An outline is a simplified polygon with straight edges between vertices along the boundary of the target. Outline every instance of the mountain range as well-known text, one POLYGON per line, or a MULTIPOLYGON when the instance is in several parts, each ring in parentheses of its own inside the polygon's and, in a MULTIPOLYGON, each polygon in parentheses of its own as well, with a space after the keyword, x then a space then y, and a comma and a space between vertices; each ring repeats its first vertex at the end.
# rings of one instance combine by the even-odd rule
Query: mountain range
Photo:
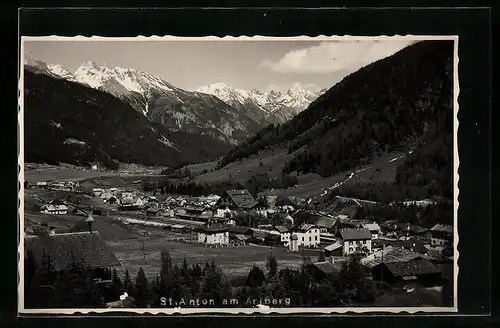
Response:
MULTIPOLYGON (((149 155, 142 159, 138 156, 118 156, 115 152, 112 156, 102 142, 98 142, 98 151, 92 147, 87 134, 75 133, 72 129, 81 130, 72 124, 63 124, 66 137, 59 141, 77 140, 70 148, 85 144, 89 147, 83 156, 81 146, 75 155, 79 162, 96 161, 96 152, 101 153, 98 157, 110 164, 113 160, 138 163, 178 165, 188 162, 195 162, 214 159, 224 154, 232 147, 244 141, 269 124, 285 120, 305 108, 313 97, 313 93, 298 88, 292 89, 286 94, 271 91, 259 94, 257 90, 247 91, 234 89, 220 84, 192 91, 181 89, 162 79, 148 73, 129 68, 100 66, 90 61, 85 62, 73 73, 60 64, 50 64, 27 57, 24 62, 25 72, 25 82, 26 112, 42 121, 37 127, 37 122, 28 117, 27 134, 31 135, 30 127, 52 134, 60 134, 59 121, 65 121, 68 117, 73 121, 88 118, 89 122, 82 122, 95 136, 97 131, 101 131, 99 124, 106 125, 114 120, 113 116, 133 116, 139 127, 126 127, 135 132, 125 139, 134 144, 138 144, 130 136, 147 126, 157 135, 151 136, 152 149, 158 146, 159 139, 163 148, 169 144, 169 161, 164 157, 165 149, 157 150, 158 160, 149 155), (50 107, 43 117, 33 113, 30 104, 39 107, 50 107), (100 120, 92 120, 90 114, 96 107, 108 112, 99 114, 100 120), (107 109, 106 106, 111 100, 101 92, 117 98, 118 102, 114 101, 114 109, 107 109), (92 95, 93 102, 88 102, 82 107, 83 95, 92 95), (69 107, 82 109, 88 112, 79 113, 68 110, 69 107), (133 108, 139 116, 130 113, 129 107, 133 108), (45 87, 38 82, 44 80, 49 84, 45 87), (115 108, 123 108, 124 113, 117 113, 115 108), (80 138, 73 138, 71 134, 77 134, 80 138), (182 145, 192 147, 186 150, 182 145), (94 89, 96 93, 85 89, 94 89), (56 99, 59 103, 50 103, 56 99), (240 96, 232 98, 228 95, 240 96), (32 95, 38 95, 34 100, 32 95)), ((63 159, 71 162, 71 156, 61 156, 65 151, 58 149, 52 160, 57 161, 63 159)), ((32 160, 52 161, 38 149, 32 160)), ((39 140, 28 138, 28 149, 34 150, 30 143, 37 144, 46 138, 42 136, 39 140)), ((107 126, 111 129, 103 135, 107 138, 114 138, 107 133, 121 133, 112 126, 107 126)), ((138 138, 147 140, 151 137, 139 132, 138 138)))
POLYGON ((291 89, 286 93, 270 90, 264 93, 257 90, 245 90, 232 88, 222 83, 215 84, 190 91, 179 88, 164 80, 154 75, 131 68, 100 66, 93 62, 85 61, 73 74, 61 65, 49 64, 28 58, 24 62, 31 70, 85 85, 111 94, 128 103, 150 120, 161 124, 173 131, 187 131, 213 137, 233 145, 240 143, 256 133, 260 129, 272 123, 284 122, 306 108, 310 102, 319 96, 320 92, 312 92, 297 86, 291 89))
POLYGON ((308 105, 326 91, 326 89, 320 89, 313 91, 307 89, 296 84, 285 92, 281 92, 270 88, 264 92, 254 89, 249 90, 233 88, 224 83, 217 83, 198 88, 196 91, 213 95, 236 108, 241 108, 245 110, 251 115, 253 119, 264 124, 267 123, 283 123, 307 108, 308 105))
POLYGON ((159 165, 173 167, 178 167, 188 163, 212 160, 226 153, 232 147, 221 140, 186 131, 172 131, 161 124, 152 121, 127 103, 106 92, 100 91, 81 84, 58 78, 27 68, 24 73, 24 150, 26 162, 44 163, 57 165, 61 162, 82 166, 86 166, 96 163, 109 169, 118 169, 121 163, 133 163, 147 165, 159 165))

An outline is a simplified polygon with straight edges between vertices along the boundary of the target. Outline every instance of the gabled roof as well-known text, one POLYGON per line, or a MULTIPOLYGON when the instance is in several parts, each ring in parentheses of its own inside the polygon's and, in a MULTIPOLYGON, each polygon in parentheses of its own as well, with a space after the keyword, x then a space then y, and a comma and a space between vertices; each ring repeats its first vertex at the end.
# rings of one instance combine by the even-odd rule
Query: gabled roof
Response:
POLYGON ((229 228, 229 232, 239 234, 251 233, 252 232, 252 228, 244 226, 232 226, 229 228))
POLYGON ((415 239, 410 239, 408 240, 400 240, 394 243, 394 246, 398 247, 402 247, 408 250, 410 250, 417 253, 427 253, 427 249, 422 241, 415 239))
POLYGON ((284 233, 289 232, 289 230, 286 226, 278 225, 273 228, 273 229, 279 231, 277 232, 284 233))
POLYGON ((187 211, 202 212, 206 210, 209 210, 210 208, 206 206, 189 205, 185 208, 187 211))
POLYGON ((344 229, 340 231, 340 234, 343 240, 363 240, 369 239, 373 238, 369 230, 365 228, 356 228, 354 229, 344 229))
POLYGON ((229 226, 225 225, 215 224, 213 224, 209 226, 202 226, 198 228, 198 232, 199 231, 209 234, 218 233, 228 232, 229 230, 229 226))
POLYGON ((266 238, 266 237, 269 233, 262 231, 255 231, 254 229, 253 233, 253 237, 256 238, 266 238))
POLYGON ((236 233, 235 238, 241 241, 245 241, 249 239, 249 237, 245 235, 241 234, 237 234, 236 233))
POLYGON ((399 262, 383 263, 393 275, 397 277, 417 276, 421 275, 434 274, 441 274, 441 270, 426 259, 417 259, 406 262, 399 262))
POLYGON ((302 225, 298 227, 298 230, 303 232, 307 232, 309 230, 313 228, 316 228, 316 226, 312 224, 302 224, 302 225))
POLYGON ((332 251, 336 250, 343 247, 342 246, 340 243, 336 242, 332 244, 325 247, 324 249, 327 251, 332 251))
POLYGON ((326 261, 324 262, 317 262, 312 264, 314 267, 325 274, 330 274, 338 272, 341 270, 341 265, 336 264, 326 261))
POLYGON ((370 223, 366 224, 363 224, 363 227, 366 228, 371 231, 380 231, 380 226, 376 223, 370 223))
POLYGON ((436 224, 435 226, 431 228, 431 231, 448 233, 449 234, 453 234, 454 232, 454 231, 453 227, 448 225, 436 224))
POLYGON ((228 190, 225 192, 232 201, 237 208, 247 209, 251 209, 258 205, 258 203, 247 189, 241 189, 239 190, 228 190))
POLYGON ((56 270, 62 270, 67 269, 73 259, 91 268, 104 268, 118 266, 120 265, 113 252, 111 252, 104 240, 98 232, 94 231, 92 233, 88 232, 83 232, 59 234, 44 236, 31 236, 25 238, 25 247, 26 251, 31 250, 35 258, 40 265, 42 254, 49 255, 56 270))
POLYGON ((364 265, 368 267, 374 267, 381 263, 403 262, 407 262, 415 259, 422 258, 422 256, 416 253, 406 249, 399 247, 389 246, 384 249, 376 252, 362 259, 361 262, 364 265))

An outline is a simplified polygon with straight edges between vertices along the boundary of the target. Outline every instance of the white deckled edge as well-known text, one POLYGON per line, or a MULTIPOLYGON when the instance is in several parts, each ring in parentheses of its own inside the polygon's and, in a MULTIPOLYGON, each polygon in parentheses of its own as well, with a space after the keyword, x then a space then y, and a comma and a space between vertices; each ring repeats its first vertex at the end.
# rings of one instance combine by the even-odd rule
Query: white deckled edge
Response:
POLYGON ((453 60, 454 66, 453 72, 454 86, 454 96, 453 103, 454 113, 453 117, 454 135, 453 141, 454 149, 453 155, 454 161, 454 188, 453 192, 454 198, 454 246, 454 282, 453 286, 454 290, 453 299, 453 307, 455 311, 458 311, 458 279, 459 267, 458 263, 459 255, 458 246, 459 242, 458 223, 459 193, 459 167, 458 138, 459 119, 458 121, 459 104, 458 100, 460 91, 459 82, 459 74, 458 70, 459 62, 458 47, 459 37, 454 35, 454 56, 453 60))
POLYGON ((112 37, 94 36, 88 37, 80 35, 70 37, 53 35, 49 36, 22 36, 22 40, 29 41, 118 41, 274 41, 337 41, 335 40, 344 41, 348 40, 357 41, 390 40, 413 40, 417 41, 430 40, 456 40, 456 36, 446 35, 438 35, 434 36, 424 35, 397 35, 365 36, 357 36, 349 35, 339 36, 335 35, 329 36, 324 35, 312 36, 308 36, 304 35, 300 36, 284 37, 274 37, 258 35, 250 36, 226 36, 222 37, 214 36, 192 37, 184 37, 168 35, 162 36, 155 35, 151 36, 145 36, 141 35, 134 37, 112 37))
MULTIPOLYGON (((314 313, 319 314, 339 314, 377 312, 408 314, 436 312, 451 313, 457 311, 458 265, 458 194, 459 190, 458 185, 459 176, 458 171, 459 162, 458 149, 458 97, 459 93, 458 74, 458 35, 436 35, 432 36, 418 35, 411 35, 353 36, 349 35, 339 36, 327 36, 323 35, 313 36, 278 37, 260 36, 231 36, 219 37, 215 36, 195 37, 162 36, 110 37, 94 36, 90 37, 80 36, 64 37, 54 35, 41 37, 21 36, 19 87, 19 109, 18 114, 19 156, 18 160, 19 170, 19 206, 18 215, 19 219, 18 272, 18 314, 81 314, 114 312, 118 310, 105 308, 85 309, 24 309, 24 260, 24 159, 24 80, 24 41, 45 41, 323 41, 350 40, 354 41, 373 40, 413 40, 417 41, 432 40, 454 40, 454 175, 454 201, 455 205, 454 232, 454 307, 382 307, 330 308, 273 308, 273 313, 280 314, 314 313)), ((142 308, 121 308, 120 312, 143 314, 172 314, 177 313, 194 316, 202 316, 218 314, 246 314, 250 315, 255 313, 270 314, 270 308, 262 305, 257 308, 142 308)))
POLYGON ((18 96, 18 167, 19 171, 18 176, 18 263, 18 311, 24 308, 24 44, 23 39, 21 39, 20 46, 20 56, 19 60, 20 64, 19 73, 18 96))

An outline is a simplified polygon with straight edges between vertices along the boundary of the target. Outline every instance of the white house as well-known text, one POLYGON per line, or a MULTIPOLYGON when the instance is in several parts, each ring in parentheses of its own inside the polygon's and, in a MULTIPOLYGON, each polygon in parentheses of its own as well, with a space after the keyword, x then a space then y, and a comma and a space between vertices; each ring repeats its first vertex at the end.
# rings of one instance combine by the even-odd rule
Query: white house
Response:
POLYGON ((48 204, 43 206, 42 205, 40 212, 44 214, 49 214, 66 215, 68 212, 68 208, 66 205, 62 204, 57 204, 59 205, 53 204, 48 204))
POLYGON ((37 182, 37 188, 43 189, 47 189, 48 187, 48 183, 45 181, 39 181, 41 182, 37 182))
POLYGON ((298 238, 298 245, 304 247, 315 247, 319 246, 320 242, 320 230, 318 226, 309 224, 304 224, 297 228, 293 232, 298 238))
POLYGON ((217 225, 213 225, 200 227, 198 231, 198 242, 203 243, 207 245, 229 245, 229 229, 227 226, 217 225))
POLYGON ((92 189, 94 197, 99 197, 103 192, 104 194, 104 189, 100 188, 93 188, 93 191, 92 189))
POLYGON ((374 222, 374 223, 363 224, 363 228, 365 228, 369 230, 372 235, 372 239, 378 239, 380 234, 381 229, 379 225, 378 224, 374 222))
POLYGON ((366 248, 370 253, 372 250, 372 235, 367 228, 354 228, 350 229, 344 229, 340 230, 338 234, 342 242, 344 255, 347 255, 355 253, 361 249, 366 248))

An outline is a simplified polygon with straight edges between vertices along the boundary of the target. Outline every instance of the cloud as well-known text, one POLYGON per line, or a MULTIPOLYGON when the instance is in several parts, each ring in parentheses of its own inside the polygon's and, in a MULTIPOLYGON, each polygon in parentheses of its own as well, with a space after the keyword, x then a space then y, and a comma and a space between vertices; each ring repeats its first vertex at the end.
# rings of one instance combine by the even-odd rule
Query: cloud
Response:
POLYGON ((384 41, 361 40, 357 41, 331 41, 323 42, 316 46, 292 51, 285 54, 282 58, 275 62, 270 60, 265 60, 258 66, 272 69, 273 71, 281 73, 330 73, 348 70, 354 71, 373 62, 391 55, 411 44, 416 41, 404 40, 390 40, 384 41))

